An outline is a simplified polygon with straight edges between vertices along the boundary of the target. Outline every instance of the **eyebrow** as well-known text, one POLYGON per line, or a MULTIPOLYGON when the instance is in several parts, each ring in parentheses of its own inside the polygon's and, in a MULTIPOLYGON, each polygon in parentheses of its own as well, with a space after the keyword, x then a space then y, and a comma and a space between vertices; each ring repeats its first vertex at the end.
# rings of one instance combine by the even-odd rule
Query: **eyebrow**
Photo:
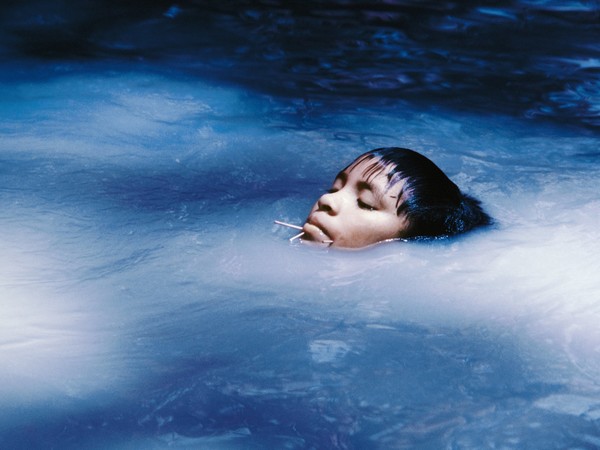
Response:
POLYGON ((380 188, 368 182, 364 181, 360 181, 359 183, 358 181, 357 187, 359 191, 366 190, 370 191, 375 197, 380 204, 383 200, 384 192, 379 189, 380 188))
POLYGON ((377 189, 369 183, 365 181, 361 181, 357 183, 357 186, 358 190, 368 190, 374 192, 375 194, 378 189, 377 189))
MULTIPOLYGON (((385 193, 380 189, 376 186, 372 185, 369 181, 359 181, 357 184, 357 188, 359 191, 366 190, 370 191, 376 196, 379 201, 381 201, 385 193)), ((339 172, 334 181, 334 184, 338 179, 344 185, 346 184, 348 177, 346 170, 339 172)))
POLYGON ((338 179, 345 185, 346 182, 348 177, 347 173, 344 171, 340 171, 342 172, 339 172, 334 180, 334 184, 338 179))
MULTIPOLYGON (((367 181, 360 181, 357 186, 359 190, 369 190, 376 196, 379 202, 382 202, 384 197, 391 188, 398 182, 406 178, 401 171, 392 170, 386 174, 388 181, 385 191, 371 184, 367 181)), ((388 166, 394 165, 390 163, 383 163, 379 160, 373 163, 363 170, 362 175, 369 180, 383 173, 388 166)), ((369 154, 360 158, 338 173, 333 183, 339 180, 345 185, 348 178, 348 172, 354 170, 356 166, 365 161, 374 157, 369 154)), ((396 195, 389 195, 389 198, 397 200, 395 201, 398 216, 400 205, 404 205, 405 201, 404 195, 405 193, 405 188, 401 187, 400 192, 396 195)))

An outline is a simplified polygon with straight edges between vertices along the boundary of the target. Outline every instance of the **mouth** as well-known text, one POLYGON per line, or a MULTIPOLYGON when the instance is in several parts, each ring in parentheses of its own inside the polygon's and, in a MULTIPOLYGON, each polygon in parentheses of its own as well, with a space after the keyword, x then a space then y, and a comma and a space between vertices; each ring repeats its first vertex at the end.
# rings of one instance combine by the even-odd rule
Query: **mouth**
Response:
POLYGON ((304 235, 301 239, 329 245, 333 244, 333 239, 329 235, 326 229, 312 218, 310 216, 309 218, 303 227, 304 235))

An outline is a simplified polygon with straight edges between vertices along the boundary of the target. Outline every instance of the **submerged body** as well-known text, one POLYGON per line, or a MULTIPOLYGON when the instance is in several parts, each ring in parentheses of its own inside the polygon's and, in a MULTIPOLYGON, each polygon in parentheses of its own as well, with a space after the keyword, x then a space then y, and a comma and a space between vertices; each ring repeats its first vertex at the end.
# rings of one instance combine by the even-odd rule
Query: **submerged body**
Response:
POLYGON ((331 189, 319 198, 313 207, 303 227, 303 240, 326 244, 342 248, 358 248, 384 241, 401 238, 450 236, 490 223, 491 219, 482 209, 478 201, 464 194, 434 163, 419 153, 405 148, 391 147, 372 150, 363 154, 338 174, 331 189))

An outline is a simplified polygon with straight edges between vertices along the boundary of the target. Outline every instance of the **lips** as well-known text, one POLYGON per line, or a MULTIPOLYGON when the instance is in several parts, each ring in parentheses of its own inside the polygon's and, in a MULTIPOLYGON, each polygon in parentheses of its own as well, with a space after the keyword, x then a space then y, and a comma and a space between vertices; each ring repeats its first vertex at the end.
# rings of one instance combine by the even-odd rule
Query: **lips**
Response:
POLYGON ((305 239, 318 242, 324 242, 331 243, 332 239, 329 234, 327 230, 324 226, 319 223, 318 219, 311 215, 307 220, 303 227, 303 231, 305 232, 305 239))

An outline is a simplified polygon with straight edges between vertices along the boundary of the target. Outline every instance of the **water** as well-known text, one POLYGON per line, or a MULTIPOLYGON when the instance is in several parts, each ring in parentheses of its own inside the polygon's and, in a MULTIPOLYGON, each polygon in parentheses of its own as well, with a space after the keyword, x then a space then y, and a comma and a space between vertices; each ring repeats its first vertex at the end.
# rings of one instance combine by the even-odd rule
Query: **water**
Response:
MULTIPOLYGON (((327 14, 244 7, 234 15, 197 3, 195 8, 156 3, 121 22, 97 20, 93 33, 75 25, 90 17, 117 15, 118 9, 59 12, 34 2, 5 9, 5 40, 0 111, 0 222, 2 228, 0 270, 0 447, 5 448, 579 448, 600 448, 600 302, 600 219, 597 96, 593 81, 595 48, 589 41, 594 4, 574 2, 562 9, 545 1, 497 9, 471 4, 461 14, 452 3, 436 12, 431 4, 405 13, 432 22, 476 19, 489 34, 500 24, 524 20, 534 35, 550 16, 553 27, 579 20, 581 31, 562 44, 568 54, 592 65, 561 84, 566 66, 546 65, 550 85, 538 86, 535 76, 521 86, 522 99, 506 98, 499 104, 484 102, 492 87, 475 83, 498 64, 493 54, 462 52, 483 68, 462 84, 447 74, 463 67, 450 62, 432 66, 459 93, 471 93, 450 101, 423 78, 412 91, 367 89, 345 75, 375 76, 381 69, 349 70, 360 61, 325 51, 319 64, 333 63, 331 72, 317 71, 310 61, 291 75, 280 67, 296 67, 304 51, 271 33, 302 30, 290 24, 333 19, 340 29, 365 12, 338 2, 327 14), (358 252, 318 250, 287 243, 293 231, 273 225, 274 218, 300 224, 321 190, 326 189, 338 170, 365 150, 390 144, 415 148, 435 160, 461 188, 481 199, 497 224, 455 240, 388 244, 358 252), (184 42, 179 36, 204 11, 224 36, 236 29, 248 39, 245 54, 238 38, 199 45, 218 31, 198 32, 184 42), (159 48, 153 35, 139 29, 165 26, 183 20, 159 48), (572 95, 555 96, 567 85, 586 100, 571 108, 572 95), (254 51, 267 36, 275 49, 259 58, 254 51), (530 100, 537 98, 562 102, 554 111, 530 100), (239 29, 239 23, 262 25, 266 34, 239 29), (201 57, 189 57, 197 47, 201 57)), ((391 9, 411 6, 384 3, 361 32, 371 36, 391 9)), ((423 71, 421 63, 415 45, 403 65, 423 71)), ((407 44, 386 41, 387 48, 397 50, 407 44)), ((547 47, 530 49, 532 61, 547 47)))

